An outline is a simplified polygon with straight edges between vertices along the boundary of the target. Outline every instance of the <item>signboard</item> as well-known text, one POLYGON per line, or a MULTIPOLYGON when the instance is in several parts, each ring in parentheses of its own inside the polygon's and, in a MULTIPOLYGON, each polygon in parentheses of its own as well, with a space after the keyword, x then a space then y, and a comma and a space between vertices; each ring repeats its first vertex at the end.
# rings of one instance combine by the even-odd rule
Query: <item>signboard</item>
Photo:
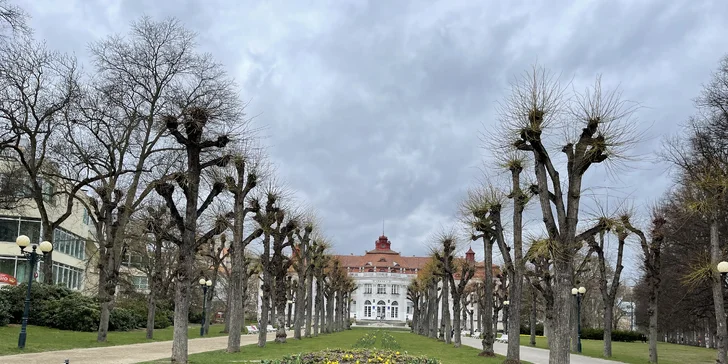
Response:
POLYGON ((18 283, 16 278, 8 274, 2 273, 0 273, 0 284, 6 284, 14 286, 18 283))

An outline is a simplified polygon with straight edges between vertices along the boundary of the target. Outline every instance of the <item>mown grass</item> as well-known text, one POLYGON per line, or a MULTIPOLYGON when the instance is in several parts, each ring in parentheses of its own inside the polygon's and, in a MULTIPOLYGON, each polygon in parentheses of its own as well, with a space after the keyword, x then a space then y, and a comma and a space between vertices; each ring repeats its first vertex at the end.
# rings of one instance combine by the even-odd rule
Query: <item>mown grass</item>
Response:
MULTIPOLYGON (((288 343, 280 344, 270 342, 263 348, 252 345, 243 346, 240 353, 229 354, 223 351, 216 351, 189 355, 190 364, 235 363, 257 362, 266 359, 279 359, 287 355, 303 353, 329 349, 351 349, 360 337, 375 329, 361 328, 354 329, 307 339, 299 340, 288 339, 288 343)), ((443 364, 501 364, 505 358, 501 356, 487 358, 478 356, 480 350, 466 346, 455 348, 451 345, 405 331, 386 331, 391 334, 400 346, 398 351, 416 355, 422 355, 441 360, 443 364)), ((169 360, 157 360, 149 363, 169 363, 169 360)))
MULTIPOLYGON (((649 353, 648 344, 639 342, 626 343, 624 342, 612 342, 612 358, 603 358, 603 341, 599 340, 582 340, 582 355, 598 358, 608 359, 631 364, 649 364, 649 353)), ((716 354, 716 350, 707 348, 658 342, 658 360, 660 364, 710 364, 715 363, 716 354)), ((546 337, 537 337, 536 342, 536 347, 547 349, 546 337)), ((529 345, 530 338, 526 335, 521 335, 520 339, 521 345, 525 346, 529 345)))
MULTIPOLYGON (((146 330, 137 330, 125 332, 109 332, 106 343, 100 343, 96 342, 97 332, 84 332, 68 331, 36 326, 28 326, 26 346, 23 350, 17 348, 17 340, 21 325, 10 325, 5 327, 0 327, 0 348, 0 355, 5 355, 83 348, 123 345, 150 342, 172 340, 173 332, 173 327, 155 330, 153 340, 146 340, 146 330)), ((211 325, 209 331, 209 337, 226 335, 221 332, 225 325, 211 325)), ((188 332, 189 338, 199 338, 199 325, 190 327, 188 332)))

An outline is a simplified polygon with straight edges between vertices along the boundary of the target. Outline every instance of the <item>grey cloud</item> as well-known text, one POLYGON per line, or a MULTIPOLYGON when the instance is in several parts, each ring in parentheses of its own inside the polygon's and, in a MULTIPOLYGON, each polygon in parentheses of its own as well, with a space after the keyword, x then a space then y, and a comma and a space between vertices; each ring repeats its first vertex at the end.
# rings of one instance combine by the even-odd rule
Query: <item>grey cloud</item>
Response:
MULTIPOLYGON (((105 2, 78 2, 63 9, 51 1, 35 3, 30 10, 40 37, 48 39, 52 46, 82 54, 88 42, 111 32, 124 34, 130 21, 144 14, 159 18, 173 15, 199 34, 201 48, 214 54, 240 81, 243 98, 251 100, 249 115, 259 115, 256 122, 267 127, 265 140, 282 179, 317 209, 338 253, 359 253, 371 247, 385 219, 385 231, 394 243, 393 247, 407 255, 427 253, 427 236, 454 221, 458 202, 481 174, 479 170, 484 155, 478 134, 496 123, 495 103, 504 98, 510 79, 537 61, 583 88, 600 72, 608 84, 621 84, 625 97, 645 105, 635 117, 644 125, 655 123, 636 153, 649 155, 658 148, 663 134, 675 132, 692 111, 691 100, 725 51, 723 37, 728 27, 720 16, 728 11, 726 2, 651 1, 631 2, 507 2, 488 5, 470 1, 439 1, 352 2, 338 1, 304 5, 297 2, 183 1, 133 1, 121 1, 116 8, 105 2)), ((650 161, 631 164, 614 183, 640 207, 658 197, 669 183, 661 168, 650 161)), ((592 186, 604 185, 609 176, 601 166, 588 173, 585 183, 592 186)), ((529 219, 529 230, 540 231, 536 210, 529 219)), ((483 248, 472 244, 479 256, 483 248)), ((584 211, 595 208, 591 201, 584 211)))

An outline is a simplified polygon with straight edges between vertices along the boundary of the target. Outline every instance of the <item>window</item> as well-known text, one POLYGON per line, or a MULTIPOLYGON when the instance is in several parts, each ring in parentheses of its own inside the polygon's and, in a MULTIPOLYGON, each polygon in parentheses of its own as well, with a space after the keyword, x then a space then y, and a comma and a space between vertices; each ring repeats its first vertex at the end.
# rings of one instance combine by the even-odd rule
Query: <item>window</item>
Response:
POLYGON ((372 308, 371 301, 367 300, 366 300, 364 304, 364 317, 371 317, 372 315, 372 308))
POLYGON ((378 284, 377 287, 377 294, 386 294, 386 285, 384 284, 378 284))
POLYGON ((399 285, 392 285, 391 294, 394 295, 399 295, 399 285))
POLYGON ((40 222, 34 221, 30 221, 20 220, 19 233, 21 235, 25 235, 29 237, 32 243, 36 243, 40 242, 41 238, 40 232, 41 230, 41 226, 40 222))
POLYGON ((132 283, 136 291, 145 291, 149 289, 148 281, 148 277, 146 276, 133 276, 132 279, 132 283))
POLYGON ((55 284, 59 284, 71 289, 81 289, 83 285, 83 270, 75 267, 70 266, 65 264, 54 262, 53 265, 53 269, 54 275, 53 279, 55 284))
POLYGON ((88 209, 84 207, 83 214, 83 222, 85 225, 89 225, 90 223, 90 218, 89 214, 88 209))
POLYGON ((54 250, 74 257, 81 260, 85 259, 85 240, 71 233, 61 229, 56 229, 54 232, 54 250))
POLYGON ((14 242, 19 234, 18 233, 19 224, 18 220, 0 219, 0 241, 14 242))
POLYGON ((55 200, 54 196, 55 190, 55 186, 53 183, 46 181, 42 181, 41 184, 42 184, 42 188, 43 200, 51 205, 55 205, 55 200))
POLYGON ((397 301, 393 301, 391 304, 391 306, 390 310, 391 314, 390 317, 393 318, 398 318, 398 303, 397 301))
POLYGON ((365 284, 364 289, 364 293, 365 295, 369 295, 372 294, 372 284, 365 284))

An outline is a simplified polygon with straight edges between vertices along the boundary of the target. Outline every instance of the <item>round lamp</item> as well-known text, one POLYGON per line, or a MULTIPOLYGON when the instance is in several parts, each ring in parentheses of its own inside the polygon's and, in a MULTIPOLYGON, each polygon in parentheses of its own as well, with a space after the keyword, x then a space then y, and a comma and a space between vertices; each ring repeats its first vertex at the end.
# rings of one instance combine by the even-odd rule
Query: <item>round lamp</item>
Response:
POLYGON ((24 248, 30 245, 30 240, 28 236, 24 235, 21 235, 16 238, 16 243, 19 247, 24 248))
POLYGON ((502 303, 505 305, 509 305, 509 301, 507 300, 506 300, 502 303))
POLYGON ((574 295, 576 295, 578 293, 578 289, 576 288, 572 288, 571 290, 571 294, 574 295))
POLYGON ((206 283, 206 282, 205 278, 200 278, 199 282, 197 282, 201 285, 205 285, 206 283))
POLYGON ((728 262, 724 261, 722 261, 718 263, 717 268, 720 273, 728 273, 728 262))
POLYGON ((47 253, 53 250, 53 244, 48 241, 42 241, 39 246, 40 250, 44 253, 47 253))
POLYGON ((212 286, 212 282, 211 280, 207 280, 205 283, 207 287, 211 287, 212 286))
POLYGON ((583 287, 579 287, 578 291, 580 294, 584 294, 586 292, 586 288, 582 286, 583 287))

